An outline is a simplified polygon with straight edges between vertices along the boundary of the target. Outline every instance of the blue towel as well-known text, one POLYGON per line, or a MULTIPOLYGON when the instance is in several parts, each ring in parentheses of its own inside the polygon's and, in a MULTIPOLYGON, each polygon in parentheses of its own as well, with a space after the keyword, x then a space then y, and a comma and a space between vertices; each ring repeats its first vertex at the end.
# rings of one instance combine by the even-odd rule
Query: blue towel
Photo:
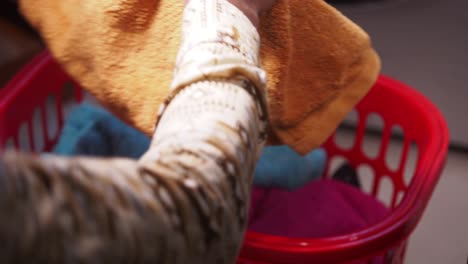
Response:
POLYGON ((115 117, 110 113, 102 108, 87 103, 83 103, 74 109, 70 114, 66 121, 58 142, 53 151, 57 154, 66 156, 81 155, 85 155, 103 157, 125 157, 137 159, 149 148, 150 140, 146 135, 131 127, 115 117))
MULTIPOLYGON (((54 153, 66 156, 83 155, 106 157, 125 157, 137 159, 149 148, 150 140, 147 136, 124 123, 107 111, 97 106, 86 103, 82 103, 72 111, 66 121, 54 153)), ((326 157, 325 152, 321 149, 316 150, 302 157, 287 146, 266 146, 257 165, 254 178, 254 185, 261 187, 273 187, 287 189, 294 189, 302 186, 322 175, 326 157)))
POLYGON ((268 146, 265 147, 256 167, 253 185, 260 187, 275 187, 292 190, 303 186, 313 180, 318 178, 323 174, 324 166, 326 162, 326 152, 322 149, 318 149, 309 153, 305 156, 301 156, 287 146, 268 146))

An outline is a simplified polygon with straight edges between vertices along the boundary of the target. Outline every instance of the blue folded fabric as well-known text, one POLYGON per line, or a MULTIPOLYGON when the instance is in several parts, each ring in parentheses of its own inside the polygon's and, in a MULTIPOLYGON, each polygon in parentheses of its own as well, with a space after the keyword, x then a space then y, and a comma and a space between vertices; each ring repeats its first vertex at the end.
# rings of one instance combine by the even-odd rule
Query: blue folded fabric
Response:
MULTIPOLYGON (((125 157, 137 159, 149 148, 150 140, 147 136, 126 124, 101 107, 87 103, 83 103, 75 108, 70 114, 66 121, 57 145, 54 149, 54 153, 66 156, 83 155, 106 157, 125 157)), ((303 157, 299 155, 287 146, 266 146, 257 165, 254 178, 254 185, 261 187, 273 187, 287 189, 294 189, 303 186, 312 180, 320 177, 323 172, 326 156, 325 152, 321 149, 316 150, 303 157)))
POLYGON ((57 154, 66 156, 83 155, 106 157, 125 157, 137 159, 148 149, 150 143, 150 139, 142 133, 126 124, 104 109, 88 103, 83 103, 74 109, 70 114, 65 123, 59 140, 53 151, 57 154))
POLYGON ((326 152, 322 149, 318 149, 311 152, 304 156, 301 156, 287 146, 266 146, 257 164, 253 183, 254 186, 263 187, 275 187, 292 190, 303 186, 311 181, 320 177, 323 173, 326 160, 326 152))

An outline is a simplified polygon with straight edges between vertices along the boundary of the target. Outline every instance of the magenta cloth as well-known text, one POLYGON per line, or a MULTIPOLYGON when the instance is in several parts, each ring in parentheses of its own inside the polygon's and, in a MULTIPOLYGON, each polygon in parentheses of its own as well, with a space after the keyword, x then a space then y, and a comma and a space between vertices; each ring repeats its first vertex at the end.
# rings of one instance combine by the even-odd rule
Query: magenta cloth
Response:
POLYGON ((308 238, 327 237, 347 234, 363 229, 380 221, 388 215, 389 211, 384 205, 371 196, 364 193, 358 189, 347 184, 332 180, 319 180, 311 183, 295 191, 288 191, 277 189, 270 189, 254 188, 252 195, 249 224, 249 231, 281 236, 300 238, 308 238))

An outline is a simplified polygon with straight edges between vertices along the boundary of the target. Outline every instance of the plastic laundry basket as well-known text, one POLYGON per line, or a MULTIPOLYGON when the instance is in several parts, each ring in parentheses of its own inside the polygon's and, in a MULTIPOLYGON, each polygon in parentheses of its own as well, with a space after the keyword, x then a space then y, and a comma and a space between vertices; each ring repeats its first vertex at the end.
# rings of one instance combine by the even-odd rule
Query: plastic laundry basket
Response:
MULTIPOLYGON (((418 223, 436 185, 446 158, 448 143, 448 130, 445 122, 439 111, 422 95, 402 84, 387 77, 381 76, 371 91, 356 108, 359 118, 354 145, 347 148, 340 147, 333 135, 324 145, 330 161, 340 156, 357 168, 366 165, 374 171, 374 178, 369 193, 378 198, 382 192, 381 183, 385 180, 392 185, 389 202, 389 206, 392 210, 388 217, 379 223, 362 230, 344 236, 313 239, 287 238, 247 232, 238 263, 367 263, 402 263, 404 256, 408 237, 418 223), (379 152, 371 157, 363 149, 367 119, 372 114, 380 116, 384 123, 379 152), (403 133, 401 157, 395 169, 388 166, 387 157, 393 127, 400 127, 403 133), (410 181, 405 179, 404 174, 410 151, 414 145, 418 151, 418 158, 410 181)), ((63 92, 65 88, 79 102, 82 97, 81 89, 73 83, 54 61, 47 51, 35 58, 0 91, 0 150, 9 144, 16 148, 25 148, 37 152, 50 150, 58 139, 59 129, 52 131, 45 125, 52 119, 57 120, 57 127, 62 128, 64 117, 63 92), (47 98, 55 98, 55 111, 50 111, 46 105, 47 98)))

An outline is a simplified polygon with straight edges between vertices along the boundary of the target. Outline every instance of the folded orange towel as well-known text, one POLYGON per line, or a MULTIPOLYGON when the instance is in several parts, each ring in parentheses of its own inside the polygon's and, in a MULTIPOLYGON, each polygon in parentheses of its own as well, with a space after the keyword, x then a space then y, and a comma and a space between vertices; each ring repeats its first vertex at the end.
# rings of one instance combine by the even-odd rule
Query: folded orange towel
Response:
MULTIPOLYGON (((158 107, 168 94, 173 75, 173 68, 181 37, 180 29, 184 1, 157 0, 21 0, 21 9, 26 18, 39 30, 57 60, 62 64, 66 71, 112 111, 125 121, 149 135, 153 133, 158 107)), ((267 73, 268 81, 268 100, 272 141, 289 145, 300 153, 305 153, 318 146, 325 140, 357 102, 363 97, 375 81, 380 69, 380 61, 364 31, 322 0, 279 0, 271 10, 261 18, 260 27, 262 64, 267 73)))

